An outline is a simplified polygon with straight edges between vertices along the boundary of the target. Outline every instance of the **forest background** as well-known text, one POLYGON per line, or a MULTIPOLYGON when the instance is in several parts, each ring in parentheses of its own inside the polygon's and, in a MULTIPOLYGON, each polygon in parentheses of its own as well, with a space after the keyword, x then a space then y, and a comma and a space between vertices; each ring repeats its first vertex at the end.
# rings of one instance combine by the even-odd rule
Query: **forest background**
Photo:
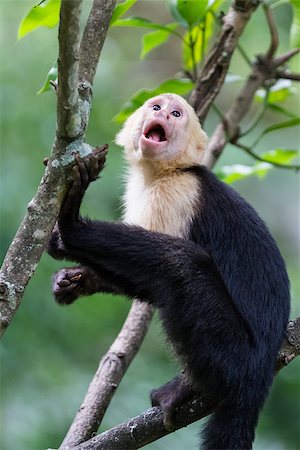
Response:
MULTIPOLYGON (((63 266, 45 254, 42 259, 27 289, 19 311, 2 341, 1 354, 1 396, 3 404, 2 437, 2 448, 6 450, 32 450, 50 447, 58 447, 79 405, 100 358, 105 352, 120 328, 131 304, 121 298, 99 295, 77 302, 69 308, 60 308, 54 303, 51 292, 51 274, 63 266)), ((1 18, 1 258, 3 257, 22 219, 44 171, 43 158, 49 155, 55 131, 56 98, 53 92, 35 95, 43 84, 46 74, 57 57, 57 31, 41 28, 17 42, 18 27, 22 18, 32 5, 32 1, 0 1, 1 18)), ((178 72, 181 66, 181 46, 175 37, 140 61, 141 38, 145 30, 137 28, 115 28, 111 29, 106 40, 94 86, 93 107, 86 140, 95 145, 108 142, 110 147, 106 168, 100 181, 90 187, 84 202, 83 211, 90 216, 115 221, 120 217, 120 201, 125 173, 121 150, 112 142, 120 124, 113 120, 129 97, 140 88, 153 88, 178 72)), ((293 318, 300 315, 299 246, 299 175, 292 171, 274 169, 261 179, 254 176, 235 182, 234 186, 258 211, 268 225, 277 241, 285 259, 292 284, 293 318)), ((149 391, 172 377, 176 370, 162 336, 159 324, 155 319, 139 353, 128 371, 113 400, 101 428, 109 428, 149 407, 149 391)), ((296 359, 277 376, 270 396, 261 418, 255 449, 296 450, 300 437, 298 421, 300 410, 300 361, 296 359)), ((268 45, 268 36, 262 11, 257 11, 245 30, 241 42, 251 59, 268 45)), ((199 427, 198 422, 148 446, 149 450, 180 449, 195 446, 199 427)), ((299 148, 299 128, 287 128, 266 135, 259 147, 264 151, 282 147, 293 149, 299 148)), ((138 1, 129 14, 146 17, 156 22, 167 23, 172 19, 164 1, 138 1)), ((292 16, 291 9, 286 7, 275 11, 276 22, 280 32, 280 53, 288 49, 292 16)), ((253 165, 253 160, 235 147, 228 145, 214 170, 219 170, 225 165, 238 164, 253 165)), ((217 100, 218 110, 226 110, 243 81, 237 79, 226 84, 217 100)), ((298 91, 286 96, 282 106, 295 114, 299 114, 299 88, 295 82, 289 89, 298 91)), ((248 67, 238 53, 232 60, 230 72, 243 77, 248 73, 248 67)), ((279 120, 275 112, 266 111, 258 126, 259 131, 279 120)), ((218 113, 211 111, 205 124, 205 130, 210 136, 219 120, 218 113)), ((247 119, 251 121, 260 106, 258 100, 247 119)), ((84 12, 86 17, 90 2, 86 1, 84 12)), ((245 137, 245 142, 254 140, 251 134, 245 137)), ((299 56, 292 64, 299 67, 299 56)))

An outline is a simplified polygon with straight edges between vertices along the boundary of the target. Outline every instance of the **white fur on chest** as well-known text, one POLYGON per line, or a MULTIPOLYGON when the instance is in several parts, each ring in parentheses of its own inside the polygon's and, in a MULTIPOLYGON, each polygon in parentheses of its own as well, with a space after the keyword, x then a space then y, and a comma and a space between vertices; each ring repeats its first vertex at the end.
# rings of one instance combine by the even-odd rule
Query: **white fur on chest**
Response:
POLYGON ((161 232, 176 237, 186 238, 188 234, 199 200, 200 192, 200 187, 198 181, 192 174, 179 172, 170 173, 160 176, 148 183, 145 180, 143 172, 136 169, 132 169, 129 174, 124 200, 125 211, 124 216, 124 222, 141 226, 149 230, 161 232))

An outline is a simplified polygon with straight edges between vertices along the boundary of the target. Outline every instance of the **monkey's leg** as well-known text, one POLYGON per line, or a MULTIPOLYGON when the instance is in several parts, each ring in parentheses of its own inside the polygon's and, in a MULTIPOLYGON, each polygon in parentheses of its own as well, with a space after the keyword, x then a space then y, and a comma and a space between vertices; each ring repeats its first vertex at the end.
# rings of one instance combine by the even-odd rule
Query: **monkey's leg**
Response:
POLYGON ((164 425, 167 430, 171 431, 174 429, 173 418, 174 413, 176 408, 191 399, 197 394, 189 382, 182 373, 181 374, 162 386, 158 388, 152 390, 150 396, 152 406, 160 406, 163 412, 164 416, 164 425))

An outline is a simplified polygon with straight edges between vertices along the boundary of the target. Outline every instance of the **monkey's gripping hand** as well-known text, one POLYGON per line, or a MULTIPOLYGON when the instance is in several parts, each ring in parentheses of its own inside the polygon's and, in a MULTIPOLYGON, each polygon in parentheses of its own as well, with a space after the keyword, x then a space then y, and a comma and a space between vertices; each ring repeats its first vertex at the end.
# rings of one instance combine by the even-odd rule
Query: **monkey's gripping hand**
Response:
POLYGON ((58 227, 63 241, 63 233, 75 226, 80 220, 79 212, 82 200, 87 189, 90 183, 96 180, 104 165, 105 157, 103 159, 103 152, 95 152, 85 158, 82 158, 78 155, 75 156, 75 164, 72 169, 72 173, 73 181, 64 199, 58 219, 58 227))
POLYGON ((106 144, 102 147, 96 148, 93 153, 84 158, 80 158, 77 154, 75 157, 75 164, 72 168, 72 183, 71 187, 67 193, 60 212, 57 224, 55 226, 50 237, 47 250, 50 255, 55 259, 64 259, 73 260, 72 254, 65 247, 62 239, 59 225, 66 222, 68 218, 72 221, 68 224, 71 225, 79 219, 79 210, 82 199, 89 183, 97 179, 104 166, 108 147, 106 144), (77 179, 77 183, 73 182, 77 179))
POLYGON ((98 275, 90 268, 85 266, 78 266, 76 267, 64 268, 54 274, 52 278, 52 290, 56 301, 61 305, 65 305, 73 303, 78 297, 85 295, 90 295, 98 291, 99 283, 98 275))

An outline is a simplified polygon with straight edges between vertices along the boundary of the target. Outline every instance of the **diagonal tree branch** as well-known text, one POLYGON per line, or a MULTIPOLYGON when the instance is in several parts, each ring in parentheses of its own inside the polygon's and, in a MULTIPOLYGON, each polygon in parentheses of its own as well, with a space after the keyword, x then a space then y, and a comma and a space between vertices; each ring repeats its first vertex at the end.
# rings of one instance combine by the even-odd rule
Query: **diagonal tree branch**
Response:
MULTIPOLYGON (((165 429, 163 423, 163 414, 159 407, 154 407, 127 421, 114 427, 75 447, 68 447, 68 450, 134 450, 142 447, 171 433, 165 429)), ((217 404, 204 398, 199 398, 193 400, 178 408, 174 418, 174 431, 186 426, 207 416, 216 408, 217 404)), ((276 374, 282 368, 289 364, 296 356, 300 355, 300 317, 289 323, 286 337, 277 358, 276 374)))
POLYGON ((115 391, 127 369, 139 349, 144 338, 153 315, 152 308, 147 304, 135 301, 119 334, 106 354, 102 357, 97 371, 92 381, 82 404, 78 411, 72 424, 60 447, 60 450, 66 450, 79 444, 90 438, 97 430, 115 391))
POLYGON ((28 206, 27 212, 7 253, 2 266, 0 276, 0 334, 2 334, 10 323, 20 304, 26 286, 32 275, 48 241, 48 237, 54 225, 66 187, 66 168, 72 160, 72 142, 76 142, 76 149, 80 151, 84 130, 80 128, 80 123, 73 123, 74 115, 78 108, 77 85, 72 81, 77 79, 77 74, 79 43, 79 18, 82 0, 62 0, 61 6, 60 35, 59 43, 60 49, 58 78, 64 89, 58 88, 57 125, 57 133, 53 148, 52 155, 36 194, 28 206))
POLYGON ((259 0, 234 0, 228 12, 223 18, 223 24, 215 44, 207 58, 196 82, 195 88, 192 92, 190 99, 190 103, 194 108, 201 123, 203 123, 213 101, 219 92, 222 86, 230 64, 232 55, 238 44, 239 39, 253 13, 259 4, 259 0))

